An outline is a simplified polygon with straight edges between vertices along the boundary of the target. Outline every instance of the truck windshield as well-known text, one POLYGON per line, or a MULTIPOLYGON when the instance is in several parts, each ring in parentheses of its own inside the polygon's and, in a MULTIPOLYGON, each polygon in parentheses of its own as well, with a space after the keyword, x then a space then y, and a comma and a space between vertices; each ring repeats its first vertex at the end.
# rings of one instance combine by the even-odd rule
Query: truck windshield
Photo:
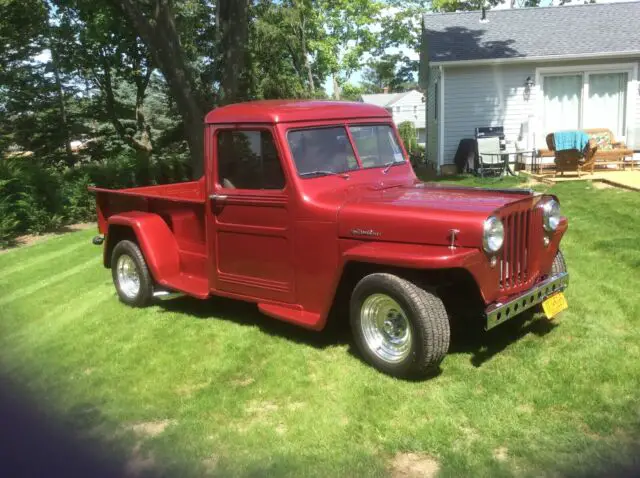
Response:
MULTIPOLYGON (((300 177, 312 177, 344 173, 359 169, 353 147, 348 137, 345 127, 335 127, 302 129, 290 131, 287 136, 290 149, 300 177)), ((382 167, 404 162, 403 155, 395 137, 393 129, 387 125, 361 125, 348 127, 352 136, 360 158, 363 168, 382 167)))
POLYGON ((404 158, 401 149, 397 143, 393 129, 387 125, 368 125, 366 126, 350 126, 349 128, 357 149, 359 157, 364 168, 379 167, 392 165, 396 163, 404 163, 404 158))
POLYGON ((358 163, 344 127, 330 127, 289 131, 287 138, 299 175, 305 177, 309 177, 343 173, 358 168, 358 163))

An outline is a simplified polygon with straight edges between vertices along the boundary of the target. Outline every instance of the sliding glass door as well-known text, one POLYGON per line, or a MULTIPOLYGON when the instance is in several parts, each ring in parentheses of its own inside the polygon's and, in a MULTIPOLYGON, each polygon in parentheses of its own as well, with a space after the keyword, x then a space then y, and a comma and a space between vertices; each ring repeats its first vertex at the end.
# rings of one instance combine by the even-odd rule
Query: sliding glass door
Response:
POLYGON ((574 75, 555 75, 545 76, 543 81, 544 97, 544 130, 550 132, 571 129, 579 129, 581 126, 581 111, 583 79, 582 74, 574 75))
POLYGON ((598 73, 588 75, 588 94, 583 125, 584 128, 592 128, 605 127, 611 129, 616 137, 625 136, 626 132, 626 123, 625 125, 626 113, 627 73, 598 73))
POLYGON ((565 74, 551 74, 542 76, 543 101, 542 121, 544 133, 565 130, 593 128, 609 128, 617 138, 626 136, 626 119, 628 72, 595 72, 585 71, 565 74))

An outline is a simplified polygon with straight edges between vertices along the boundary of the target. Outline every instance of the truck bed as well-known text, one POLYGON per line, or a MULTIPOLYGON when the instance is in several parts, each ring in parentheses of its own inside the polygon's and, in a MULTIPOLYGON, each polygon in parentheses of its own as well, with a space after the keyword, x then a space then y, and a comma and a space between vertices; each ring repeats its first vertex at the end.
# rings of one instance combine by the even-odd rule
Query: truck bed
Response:
MULTIPOLYGON (((158 216, 162 219, 173 235, 180 259, 180 269, 177 275, 163 278, 162 283, 172 289, 182 291, 197 297, 205 297, 209 294, 207 268, 207 249, 205 225, 205 209, 206 199, 204 179, 198 181, 123 189, 90 188, 96 195, 98 223, 101 234, 108 234, 110 217, 135 212, 150 213, 158 216)), ((105 256, 105 265, 108 265, 109 258, 105 256)))
POLYGON ((204 181, 202 180, 164 185, 159 185, 121 189, 111 189, 92 187, 88 190, 98 193, 107 193, 113 195, 118 195, 129 196, 153 199, 160 199, 170 201, 204 204, 205 200, 205 194, 204 181))

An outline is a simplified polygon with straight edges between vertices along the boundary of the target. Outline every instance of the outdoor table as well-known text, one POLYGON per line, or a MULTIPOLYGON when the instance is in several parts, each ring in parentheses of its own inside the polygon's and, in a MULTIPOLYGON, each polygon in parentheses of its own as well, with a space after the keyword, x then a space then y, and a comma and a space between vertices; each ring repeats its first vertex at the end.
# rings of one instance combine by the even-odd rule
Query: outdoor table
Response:
MULTIPOLYGON (((515 170, 519 164, 525 165, 528 157, 531 161, 531 165, 532 173, 538 166, 536 162, 537 158, 535 150, 519 150, 521 151, 516 151, 485 154, 481 155, 484 157, 499 157, 499 161, 496 161, 491 165, 499 167, 489 168, 478 168, 483 171, 486 169, 493 169, 500 172, 500 176, 510 175, 515 176, 516 175, 515 170), (510 158, 515 156, 514 166, 514 170, 511 169, 510 164, 510 158)), ((480 176, 484 176, 484 172, 482 172, 480 176)))

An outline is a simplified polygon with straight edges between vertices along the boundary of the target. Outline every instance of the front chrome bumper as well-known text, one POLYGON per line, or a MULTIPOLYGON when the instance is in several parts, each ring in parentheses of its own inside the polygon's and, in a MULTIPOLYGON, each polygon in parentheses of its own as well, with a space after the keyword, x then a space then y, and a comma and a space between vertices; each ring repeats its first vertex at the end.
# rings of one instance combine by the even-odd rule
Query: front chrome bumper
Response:
POLYGON ((485 330, 488 330, 543 302, 548 297, 567 288, 569 276, 567 272, 563 272, 552 276, 534 287, 514 297, 505 303, 498 303, 492 304, 485 310, 486 318, 485 330))

